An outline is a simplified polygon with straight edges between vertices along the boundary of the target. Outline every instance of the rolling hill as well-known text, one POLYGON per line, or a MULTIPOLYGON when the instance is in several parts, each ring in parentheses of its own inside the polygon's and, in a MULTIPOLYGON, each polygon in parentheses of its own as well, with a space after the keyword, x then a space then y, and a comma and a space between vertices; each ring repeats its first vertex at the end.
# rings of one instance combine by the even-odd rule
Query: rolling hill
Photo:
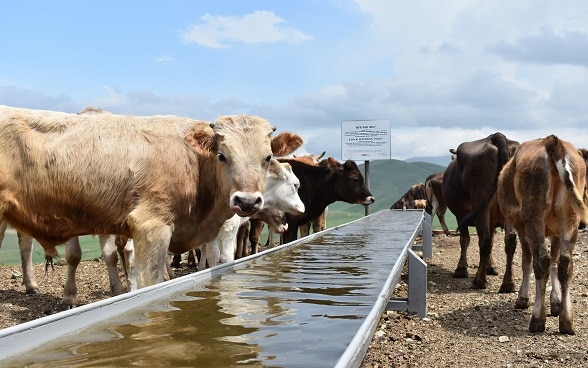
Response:
MULTIPOLYGON (((446 168, 437 164, 426 162, 409 162, 391 159, 391 160, 370 161, 369 166, 369 175, 370 189, 376 200, 374 204, 370 206, 369 212, 372 213, 388 208, 409 190, 410 186, 423 182, 430 174, 442 171, 446 168)), ((354 220, 364 215, 365 211, 364 207, 356 204, 351 204, 338 201, 329 206, 329 211, 327 223, 329 227, 334 226, 354 220)), ((365 174, 365 168, 363 163, 359 165, 361 173, 365 174)))

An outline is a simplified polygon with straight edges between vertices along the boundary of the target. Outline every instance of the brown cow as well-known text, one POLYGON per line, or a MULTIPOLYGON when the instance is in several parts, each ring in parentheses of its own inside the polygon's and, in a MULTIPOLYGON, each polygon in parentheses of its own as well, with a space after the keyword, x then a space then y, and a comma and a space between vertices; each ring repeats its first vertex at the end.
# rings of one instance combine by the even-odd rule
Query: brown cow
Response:
POLYGON ((425 181, 425 189, 427 201, 427 211, 431 216, 432 219, 436 214, 437 216, 443 231, 447 235, 451 234, 445 222, 445 215, 447 208, 447 206, 443 198, 442 188, 443 176, 443 172, 438 172, 428 176, 425 181))
POLYGON ((262 118, 242 115, 220 117, 214 124, 175 116, 132 117, 107 114, 77 115, 46 111, 13 108, 2 106, 0 110, 0 216, 15 228, 35 237, 44 248, 47 256, 56 256, 55 246, 75 236, 86 234, 118 234, 132 237, 135 245, 136 267, 128 273, 137 279, 137 287, 144 287, 164 280, 165 260, 168 249, 175 253, 187 251, 196 245, 210 241, 216 236, 223 222, 235 213, 244 216, 256 213, 263 205, 264 178, 272 153, 271 135, 275 128, 262 118))
MULTIPOLYGON (((535 275, 536 292, 534 306, 529 327, 530 332, 544 332, 546 320, 545 295, 548 278, 551 274, 552 288, 550 300, 551 314, 559 317, 559 332, 565 334, 575 334, 570 289, 573 270, 573 252, 577 237, 579 220, 588 221, 588 209, 583 200, 586 181, 586 164, 582 155, 571 143, 551 135, 545 138, 522 143, 512 158, 504 167, 500 175, 498 185, 498 201, 507 221, 516 229, 521 243, 523 279, 516 304, 516 308, 527 308, 529 304, 529 286, 531 271, 531 264, 535 275), (551 245, 546 245, 545 236, 550 237, 551 245)), ((509 271, 510 280, 505 276, 505 284, 512 284, 512 275, 509 271)), ((512 260, 514 250, 508 256, 512 260)))
POLYGON ((390 209, 413 209, 417 208, 416 205, 415 200, 427 200, 425 189, 425 185, 422 183, 417 183, 419 184, 412 185, 407 192, 390 207, 390 209))
MULTIPOLYGON (((455 152, 456 158, 450 162, 443 175, 442 191, 444 200, 451 211, 456 217, 460 234, 461 255, 453 277, 468 277, 467 249, 470 242, 470 238, 468 226, 475 226, 479 239, 480 258, 477 272, 472 284, 473 288, 482 289, 487 287, 486 275, 497 275, 492 255, 493 240, 495 229, 504 226, 504 220, 496 200, 496 192, 498 177, 501 170, 519 144, 506 138, 502 133, 495 133, 485 138, 470 142, 461 143, 455 152)), ((508 229, 505 239, 506 250, 510 247, 516 247, 516 235, 508 229)))

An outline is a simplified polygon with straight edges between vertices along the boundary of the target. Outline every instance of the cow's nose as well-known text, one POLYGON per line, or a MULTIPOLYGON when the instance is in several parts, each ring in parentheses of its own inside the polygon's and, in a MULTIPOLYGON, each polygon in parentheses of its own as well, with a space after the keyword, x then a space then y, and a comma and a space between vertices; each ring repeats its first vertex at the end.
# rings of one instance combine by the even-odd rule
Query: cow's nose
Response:
POLYGON ((231 196, 230 205, 231 209, 238 215, 242 217, 251 216, 258 212, 263 208, 264 202, 262 194, 258 192, 253 193, 243 192, 236 192, 231 196))

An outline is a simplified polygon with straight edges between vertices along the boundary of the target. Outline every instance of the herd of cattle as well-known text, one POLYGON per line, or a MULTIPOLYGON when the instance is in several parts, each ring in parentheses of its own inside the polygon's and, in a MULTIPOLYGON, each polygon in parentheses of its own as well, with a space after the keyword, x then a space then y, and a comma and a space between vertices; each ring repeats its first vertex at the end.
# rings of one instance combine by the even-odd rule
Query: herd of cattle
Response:
MULTIPOLYGON (((199 251, 199 268, 213 266, 248 254, 247 237, 251 240, 253 253, 258 248, 260 224, 267 223, 288 242, 308 233, 309 223, 321 218, 315 229, 322 230, 328 205, 338 200, 368 206, 375 201, 354 161, 340 163, 331 157, 314 156, 285 158, 303 144, 301 137, 287 131, 272 137, 276 129, 261 117, 242 115, 221 116, 214 123, 173 116, 123 116, 93 109, 74 114, 0 106, 0 240, 9 224, 17 231, 23 267, 23 282, 28 293, 39 293, 32 267, 33 237, 40 243, 49 262, 57 255, 56 246, 64 243, 68 268, 62 304, 72 308, 76 296, 75 273, 81 257, 78 235, 98 234, 114 295, 125 292, 118 273, 119 256, 127 277, 127 290, 134 290, 172 278, 174 273, 167 263, 168 252, 177 256, 193 250, 199 251)), ((521 143, 507 139, 502 133, 495 133, 483 139, 460 144, 452 153, 452 160, 445 171, 429 176, 424 183, 413 186, 392 208, 424 208, 438 218, 445 233, 450 234, 443 218, 447 208, 457 217, 461 254, 454 276, 468 277, 467 252, 470 240, 468 227, 475 226, 479 239, 480 261, 473 283, 473 288, 487 288, 486 275, 498 275, 492 256, 493 238, 497 227, 504 228, 507 265, 500 292, 513 292, 512 262, 518 236, 522 250, 523 279, 516 304, 516 308, 528 308, 530 273, 534 271, 536 282, 535 302, 529 327, 530 332, 544 332, 546 319, 545 298, 547 279, 551 277, 551 314, 559 317, 559 332, 574 335, 570 287, 573 265, 572 255, 580 222, 588 223, 587 168, 588 152, 554 136, 521 143)))
POLYGON ((580 224, 588 221, 588 199, 587 180, 588 150, 575 148, 572 144, 553 135, 521 143, 510 140, 499 132, 482 139, 460 144, 456 150, 451 149, 452 159, 445 171, 431 175, 422 183, 412 186, 391 208, 418 208, 423 206, 421 200, 426 200, 426 211, 433 216, 437 215, 444 232, 450 234, 444 219, 447 208, 457 217, 461 254, 453 277, 468 277, 467 251, 470 241, 469 227, 474 226, 477 232, 480 252, 479 264, 471 286, 478 289, 487 288, 486 275, 498 275, 492 255, 493 239, 497 227, 503 228, 505 233, 506 269, 499 292, 512 292, 515 288, 512 271, 512 265, 518 237, 522 248, 522 265, 523 277, 515 307, 520 308, 529 308, 529 285, 532 270, 535 275, 536 286, 534 306, 529 327, 530 332, 541 332, 545 331, 546 315, 545 299, 547 281, 551 278, 550 314, 559 317, 559 331, 564 334, 575 334, 570 289, 573 267, 573 252, 580 224))

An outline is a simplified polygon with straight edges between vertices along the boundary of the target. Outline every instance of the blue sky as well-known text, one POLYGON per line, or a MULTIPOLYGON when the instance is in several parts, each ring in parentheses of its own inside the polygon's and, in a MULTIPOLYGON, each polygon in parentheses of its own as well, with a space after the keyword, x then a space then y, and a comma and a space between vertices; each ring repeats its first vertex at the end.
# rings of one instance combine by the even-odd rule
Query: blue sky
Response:
POLYGON ((449 155, 448 150, 462 142, 481 138, 500 130, 510 138, 522 141, 554 134, 588 149, 588 1, 509 0, 401 1, 382 0, 210 1, 4 1, 0 7, 0 105, 76 112, 93 105, 116 113, 137 115, 174 114, 212 121, 219 115, 246 113, 265 117, 281 131, 295 131, 303 136, 306 144, 297 154, 323 152, 341 160, 341 121, 383 119, 391 121, 392 158, 449 155))

